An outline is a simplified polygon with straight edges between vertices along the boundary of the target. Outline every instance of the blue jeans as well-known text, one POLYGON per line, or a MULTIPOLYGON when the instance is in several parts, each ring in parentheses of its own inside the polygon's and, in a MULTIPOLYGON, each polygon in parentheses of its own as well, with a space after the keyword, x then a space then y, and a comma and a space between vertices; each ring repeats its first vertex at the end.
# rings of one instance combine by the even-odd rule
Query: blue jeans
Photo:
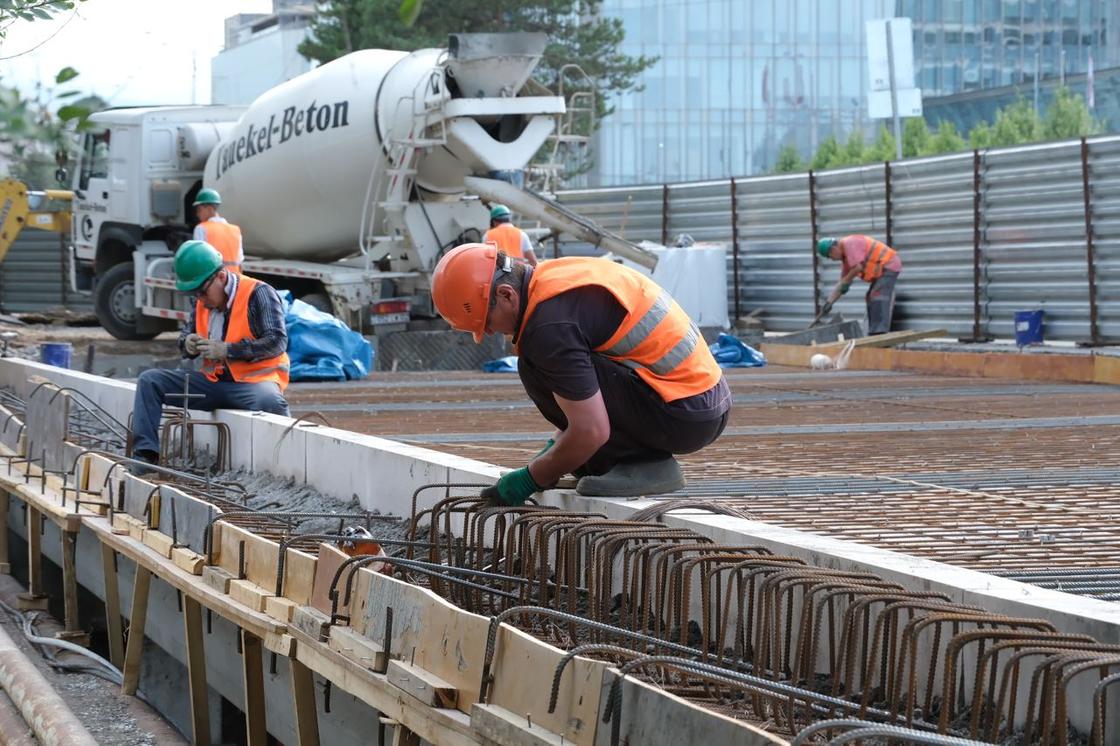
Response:
POLYGON ((143 451, 159 452, 159 428, 163 405, 182 406, 185 377, 189 377, 190 409, 208 411, 219 409, 234 409, 266 412, 287 416, 289 412, 288 405, 278 385, 272 382, 255 383, 211 382, 201 372, 183 369, 152 369, 142 372, 136 384, 132 426, 134 433, 133 454, 143 451))

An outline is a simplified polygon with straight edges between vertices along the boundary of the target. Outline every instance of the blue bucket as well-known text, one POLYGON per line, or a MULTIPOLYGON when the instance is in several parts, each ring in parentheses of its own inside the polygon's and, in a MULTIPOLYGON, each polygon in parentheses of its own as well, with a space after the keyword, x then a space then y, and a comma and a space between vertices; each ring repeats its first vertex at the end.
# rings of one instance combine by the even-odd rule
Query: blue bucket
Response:
POLYGON ((51 365, 57 367, 69 369, 70 367, 72 352, 72 345, 69 343, 44 343, 40 345, 40 361, 45 364, 51 365))
POLYGON ((1043 343, 1043 311, 1038 309, 1033 311, 1015 311, 1014 316, 1015 342, 1020 347, 1043 343))

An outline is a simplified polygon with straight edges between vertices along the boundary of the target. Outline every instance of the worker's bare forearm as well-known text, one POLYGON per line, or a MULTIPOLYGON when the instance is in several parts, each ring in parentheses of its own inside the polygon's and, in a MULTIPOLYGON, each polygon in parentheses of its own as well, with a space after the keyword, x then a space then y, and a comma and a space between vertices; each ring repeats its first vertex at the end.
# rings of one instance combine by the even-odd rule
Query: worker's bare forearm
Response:
POLYGON ((534 459, 529 466, 530 473, 538 485, 551 485, 565 475, 584 465, 606 441, 607 437, 589 429, 576 430, 569 428, 558 435, 554 444, 548 451, 534 459))

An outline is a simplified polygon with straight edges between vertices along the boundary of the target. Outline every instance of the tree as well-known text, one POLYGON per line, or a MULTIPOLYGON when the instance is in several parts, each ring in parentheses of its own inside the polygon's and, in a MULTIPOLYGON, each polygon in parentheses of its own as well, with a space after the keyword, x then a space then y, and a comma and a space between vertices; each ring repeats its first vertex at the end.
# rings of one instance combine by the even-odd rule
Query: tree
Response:
POLYGON ((993 146, 994 142, 994 133, 992 127, 986 121, 982 121, 975 124, 969 133, 969 143, 972 148, 977 149, 985 149, 993 146))
POLYGON ((927 123, 923 117, 909 117, 905 122, 902 135, 903 143, 902 151, 904 159, 924 155, 929 147, 930 133, 927 123))
POLYGON ((867 152, 867 147, 864 135, 862 130, 857 128, 851 132, 840 154, 840 162, 830 164, 834 167, 856 165, 863 162, 867 152))
POLYGON ((921 155, 936 155, 960 152, 967 149, 966 143, 958 132, 954 123, 948 120, 942 120, 939 124, 936 133, 929 138, 921 155))
MULTIPOLYGON (((21 21, 49 20, 52 15, 61 11, 73 9, 75 4, 74 0, 1 0, 0 5, 0 41, 4 38, 8 29, 13 22, 21 21)), ((86 0, 76 0, 78 2, 83 2, 86 0)))
POLYGON ((779 174, 800 172, 806 170, 806 164, 802 159, 798 150, 794 144, 787 144, 780 149, 772 173, 779 174))
POLYGON ((1016 102, 998 111, 992 135, 992 144, 997 147, 1005 147, 1041 141, 1043 136, 1042 123, 1037 113, 1029 101, 1020 97, 1016 102))
MULTIPOLYGON (((33 98, 24 97, 18 89, 0 86, 0 146, 7 154, 9 161, 9 175, 24 182, 34 188, 47 188, 56 186, 56 169, 66 163, 72 133, 87 128, 86 120, 92 112, 103 107, 105 102, 94 96, 84 96, 76 89, 60 90, 39 85, 33 98)), ((78 77, 78 72, 67 66, 55 76, 55 86, 66 85, 78 77)))
POLYGON ((814 170, 823 170, 832 166, 840 157, 840 145, 835 135, 829 134, 820 144, 810 164, 810 168, 814 170))
POLYGON ((306 58, 324 63, 359 49, 376 48, 409 50, 445 46, 449 33, 513 31, 542 32, 548 35, 549 43, 534 73, 537 80, 551 87, 558 83, 561 67, 575 63, 596 83, 598 118, 612 112, 607 96, 635 89, 638 75, 656 63, 658 58, 623 54, 619 49, 625 35, 621 19, 599 17, 602 0, 495 0, 483 4, 475 0, 441 0, 437 9, 421 13, 417 2, 400 4, 398 0, 329 0, 318 4, 311 26, 312 36, 300 45, 299 51, 306 58), (407 23, 413 14, 418 15, 411 26, 407 23))
POLYGON ((873 163, 894 160, 897 156, 897 150, 896 141, 893 134, 885 125, 881 125, 875 143, 865 151, 861 161, 863 163, 873 163))
POLYGON ((1043 134, 1046 139, 1065 139, 1081 137, 1097 133, 1100 129, 1088 109, 1083 98, 1063 86, 1056 90, 1054 98, 1049 105, 1042 123, 1043 134))

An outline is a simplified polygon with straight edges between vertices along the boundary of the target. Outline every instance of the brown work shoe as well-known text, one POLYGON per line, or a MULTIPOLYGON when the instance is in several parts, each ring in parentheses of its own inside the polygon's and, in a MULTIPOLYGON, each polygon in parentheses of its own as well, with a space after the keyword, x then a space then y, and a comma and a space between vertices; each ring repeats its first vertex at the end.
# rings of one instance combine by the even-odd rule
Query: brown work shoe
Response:
POLYGON ((672 457, 651 461, 620 463, 604 474, 596 476, 585 476, 579 479, 576 489, 577 493, 585 496, 626 497, 669 493, 683 488, 686 482, 678 462, 672 457))

